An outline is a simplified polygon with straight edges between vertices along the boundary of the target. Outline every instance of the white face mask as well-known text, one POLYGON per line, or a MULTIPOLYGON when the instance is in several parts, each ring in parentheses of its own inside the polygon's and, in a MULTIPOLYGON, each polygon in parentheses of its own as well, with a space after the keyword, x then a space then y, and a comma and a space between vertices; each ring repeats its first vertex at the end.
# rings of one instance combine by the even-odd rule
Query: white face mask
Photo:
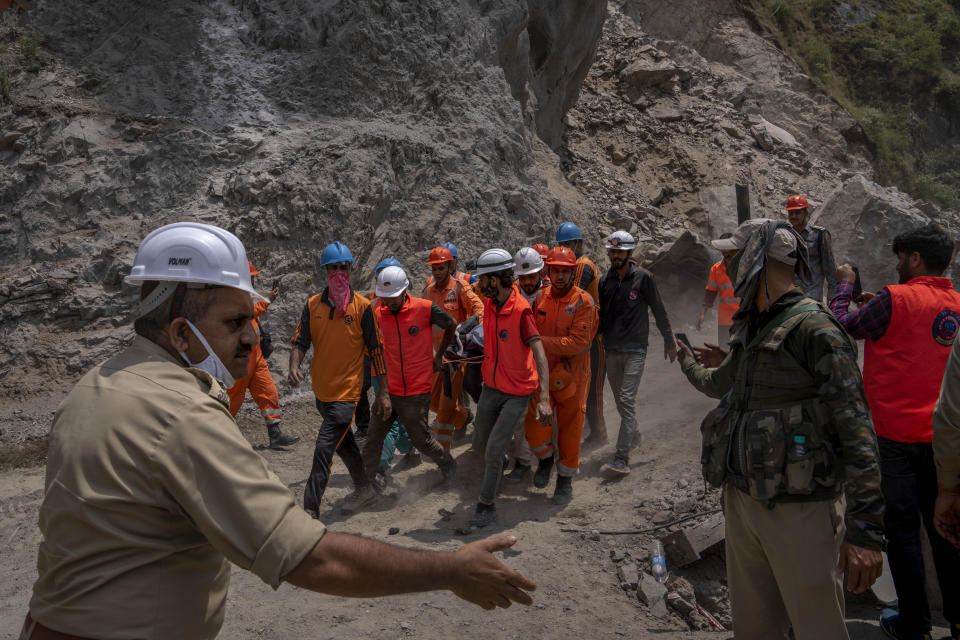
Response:
POLYGON ((196 364, 190 362, 185 352, 181 351, 179 353, 188 366, 194 368, 199 369, 208 373, 223 384, 227 388, 234 386, 235 380, 219 358, 214 352, 200 331, 188 320, 184 318, 187 324, 204 347, 208 353, 208 357, 196 364))

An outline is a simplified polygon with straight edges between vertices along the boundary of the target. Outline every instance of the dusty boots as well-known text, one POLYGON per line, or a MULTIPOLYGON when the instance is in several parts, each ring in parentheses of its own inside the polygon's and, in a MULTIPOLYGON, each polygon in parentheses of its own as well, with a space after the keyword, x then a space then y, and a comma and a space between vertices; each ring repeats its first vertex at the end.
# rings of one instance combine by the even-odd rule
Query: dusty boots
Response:
POLYGON ((301 437, 285 434, 281 431, 279 423, 267 424, 267 429, 270 449, 282 449, 282 448, 293 444, 299 441, 301 437))
POLYGON ((572 477, 558 475, 556 485, 555 491, 552 498, 552 502, 557 505, 566 505, 571 501, 573 496, 572 485, 572 477))
POLYGON ((536 488, 545 488, 549 482, 550 475, 553 465, 553 456, 552 456, 538 460, 538 467, 534 475, 534 484, 536 488))
POLYGON ((517 460, 512 471, 504 476, 504 481, 513 484, 518 484, 527 482, 530 475, 531 467, 517 460))

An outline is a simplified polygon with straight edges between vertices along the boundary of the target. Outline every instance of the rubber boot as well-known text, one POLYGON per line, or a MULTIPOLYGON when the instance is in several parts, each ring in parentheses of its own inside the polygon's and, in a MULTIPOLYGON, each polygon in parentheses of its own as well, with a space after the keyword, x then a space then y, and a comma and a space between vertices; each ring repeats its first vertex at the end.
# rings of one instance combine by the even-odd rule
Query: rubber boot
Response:
POLYGON ((552 498, 552 502, 557 505, 566 505, 571 501, 573 496, 572 485, 572 477, 558 475, 556 485, 555 491, 552 498))
POLYGON ((538 488, 543 488, 548 485, 551 471, 553 466, 553 456, 552 456, 538 460, 538 467, 534 476, 534 485, 538 488))
POLYGON ((285 434, 281 431, 279 423, 275 423, 267 425, 267 429, 270 449, 282 449, 282 448, 293 444, 299 441, 301 437, 285 434))

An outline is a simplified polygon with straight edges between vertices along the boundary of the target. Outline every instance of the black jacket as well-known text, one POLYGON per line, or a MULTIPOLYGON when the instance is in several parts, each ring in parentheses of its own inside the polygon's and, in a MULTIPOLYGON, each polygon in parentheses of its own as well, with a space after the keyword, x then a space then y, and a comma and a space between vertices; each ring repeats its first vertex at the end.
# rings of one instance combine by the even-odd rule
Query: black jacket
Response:
POLYGON ((647 347, 649 330, 648 307, 652 310, 658 327, 668 345, 673 343, 672 333, 667 314, 655 282, 651 273, 630 263, 628 271, 621 282, 616 272, 611 268, 601 279, 599 285, 600 307, 600 329, 605 349, 615 351, 636 351, 647 347))

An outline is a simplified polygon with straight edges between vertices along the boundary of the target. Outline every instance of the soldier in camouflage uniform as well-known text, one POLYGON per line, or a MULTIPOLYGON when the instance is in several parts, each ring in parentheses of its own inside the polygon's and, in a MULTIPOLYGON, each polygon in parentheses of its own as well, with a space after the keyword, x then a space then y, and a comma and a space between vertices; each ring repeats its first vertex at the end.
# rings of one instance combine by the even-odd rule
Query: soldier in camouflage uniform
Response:
POLYGON ((738 640, 785 638, 791 626, 797 640, 848 638, 844 622, 843 569, 849 570, 848 589, 859 593, 867 589, 880 574, 883 512, 877 445, 857 363, 855 345, 822 304, 808 298, 792 283, 795 273, 806 275, 806 250, 801 238, 783 221, 757 220, 743 224, 732 238, 712 243, 720 250, 739 250, 729 268, 741 306, 734 318, 730 353, 720 349, 696 349, 704 365, 685 347, 681 365, 690 382, 706 395, 723 399, 703 422, 702 464, 705 481, 724 489, 727 565, 735 633, 738 640))

